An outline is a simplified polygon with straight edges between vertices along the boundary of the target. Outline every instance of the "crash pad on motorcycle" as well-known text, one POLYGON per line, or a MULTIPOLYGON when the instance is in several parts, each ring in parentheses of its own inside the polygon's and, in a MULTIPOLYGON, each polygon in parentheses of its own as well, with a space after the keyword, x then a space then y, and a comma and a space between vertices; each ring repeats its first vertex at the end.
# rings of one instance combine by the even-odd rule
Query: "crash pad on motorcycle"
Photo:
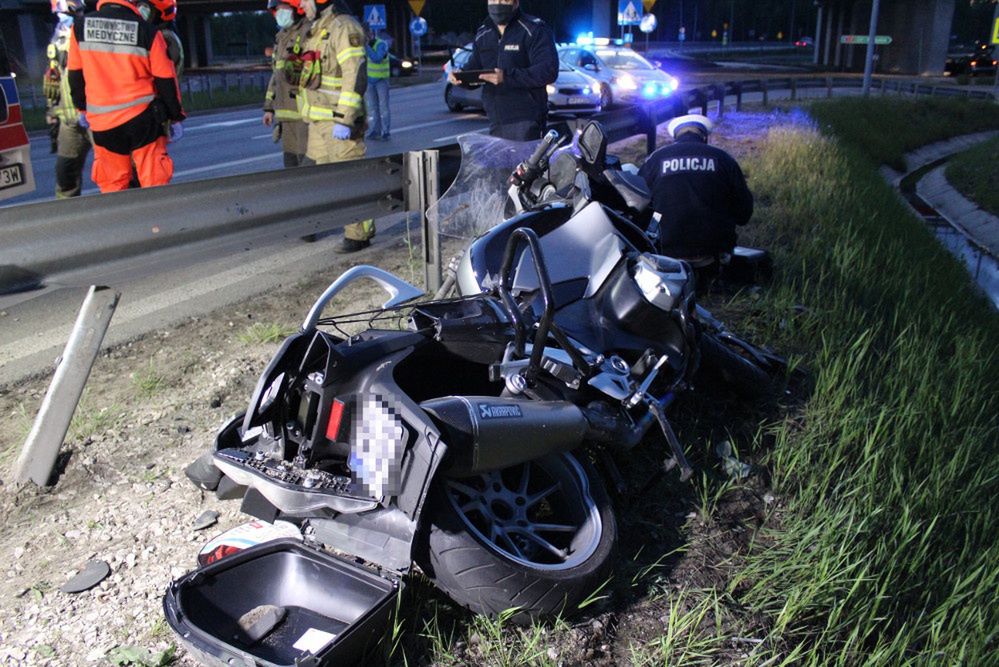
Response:
POLYGON ((398 576, 384 575, 292 539, 279 539, 254 546, 206 565, 171 583, 163 600, 167 622, 194 656, 207 665, 230 665, 271 667, 358 664, 376 645, 388 626, 395 596, 402 585, 398 576))

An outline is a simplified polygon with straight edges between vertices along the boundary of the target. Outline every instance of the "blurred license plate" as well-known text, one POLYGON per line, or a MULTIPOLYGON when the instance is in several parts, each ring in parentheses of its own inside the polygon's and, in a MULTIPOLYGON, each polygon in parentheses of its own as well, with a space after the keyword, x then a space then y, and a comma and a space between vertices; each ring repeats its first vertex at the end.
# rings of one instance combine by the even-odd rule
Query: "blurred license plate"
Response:
POLYGON ((569 105, 588 105, 593 103, 586 97, 570 97, 568 101, 569 105))
POLYGON ((14 164, 0 167, 0 190, 21 185, 24 183, 24 176, 23 165, 19 164, 14 164))

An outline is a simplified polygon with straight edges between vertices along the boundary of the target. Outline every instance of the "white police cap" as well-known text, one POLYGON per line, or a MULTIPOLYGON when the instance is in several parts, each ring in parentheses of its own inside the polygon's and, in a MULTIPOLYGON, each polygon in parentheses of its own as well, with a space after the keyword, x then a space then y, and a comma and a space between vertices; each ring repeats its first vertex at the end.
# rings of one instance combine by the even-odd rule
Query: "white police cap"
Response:
POLYGON ((694 125, 706 135, 709 135, 713 129, 713 123, 706 116, 698 114, 688 114, 673 118, 668 124, 667 129, 671 137, 675 138, 683 127, 694 125))

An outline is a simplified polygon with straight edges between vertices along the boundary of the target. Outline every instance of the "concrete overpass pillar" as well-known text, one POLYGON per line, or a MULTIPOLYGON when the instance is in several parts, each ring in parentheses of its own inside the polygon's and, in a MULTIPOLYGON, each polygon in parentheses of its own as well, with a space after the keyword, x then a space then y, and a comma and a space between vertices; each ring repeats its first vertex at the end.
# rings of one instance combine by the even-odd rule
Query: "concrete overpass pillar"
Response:
POLYGON ((21 12, 17 14, 17 28, 22 48, 22 54, 10 53, 11 56, 22 56, 26 73, 30 75, 32 82, 42 76, 47 67, 46 49, 54 24, 49 15, 42 15, 37 13, 21 12))
POLYGON ((612 0, 594 0, 593 4, 592 29, 595 35, 605 35, 610 36, 616 34, 614 27, 616 23, 616 2, 612 0), (612 15, 615 20, 612 21, 612 15))
POLYGON ((184 21, 188 47, 188 65, 192 67, 204 67, 210 65, 213 60, 213 56, 211 40, 211 28, 209 17, 205 15, 185 14, 184 21))
POLYGON ((893 43, 889 48, 881 48, 880 71, 888 73, 902 73, 932 75, 943 73, 949 41, 949 35, 955 8, 955 0, 921 0, 914 2, 895 0, 887 9, 879 34, 892 35, 893 43))

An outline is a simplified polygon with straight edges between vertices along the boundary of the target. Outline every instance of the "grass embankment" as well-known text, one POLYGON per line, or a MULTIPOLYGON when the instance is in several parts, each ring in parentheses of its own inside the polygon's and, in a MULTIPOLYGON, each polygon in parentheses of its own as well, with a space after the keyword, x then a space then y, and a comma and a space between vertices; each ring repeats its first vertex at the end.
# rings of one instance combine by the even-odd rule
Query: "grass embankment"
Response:
POLYGON ((776 445, 769 457, 776 493, 786 501, 760 536, 758 548, 730 590, 770 623, 769 648, 755 653, 763 658, 779 655, 781 664, 997 664, 999 561, 995 499, 999 493, 999 460, 993 455, 999 435, 999 317, 974 290, 963 267, 941 247, 875 172, 876 162, 898 162, 905 149, 999 123, 995 109, 936 101, 842 100, 814 105, 814 114, 842 143, 805 128, 774 130, 748 168, 762 203, 756 242, 773 249, 780 276, 765 298, 776 323, 769 337, 779 348, 803 350, 815 376, 815 387, 801 414, 775 426, 776 445), (786 320, 793 304, 805 305, 805 314, 786 320))
POLYGON ((996 157, 999 153, 999 136, 954 157, 947 166, 946 177, 949 183, 960 192, 986 210, 995 215, 999 215, 999 168, 996 164, 996 157))
POLYGON ((900 171, 905 171, 904 154, 922 146, 954 136, 999 128, 999 107, 992 103, 976 101, 970 102, 931 98, 912 100, 879 101, 875 99, 852 98, 814 104, 811 112, 824 127, 833 128, 838 136, 871 159, 900 171))

